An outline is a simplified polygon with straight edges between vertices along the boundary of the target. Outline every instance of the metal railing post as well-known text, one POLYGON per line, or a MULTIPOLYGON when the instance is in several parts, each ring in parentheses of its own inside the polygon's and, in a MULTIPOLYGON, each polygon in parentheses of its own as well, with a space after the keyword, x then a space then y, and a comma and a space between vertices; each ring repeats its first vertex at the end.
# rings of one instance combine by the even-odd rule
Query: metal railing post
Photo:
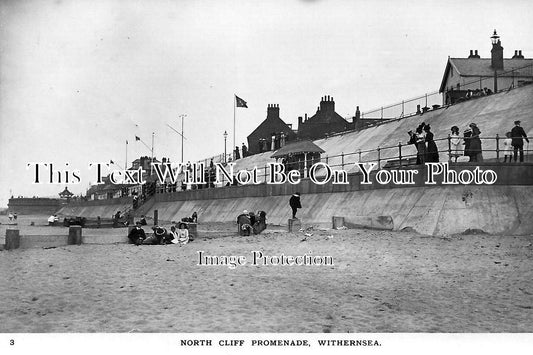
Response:
POLYGON ((398 145, 399 151, 399 165, 402 166, 402 144, 400 141, 398 145))
POLYGON ((451 136, 452 135, 448 134, 448 139, 447 137, 448 142, 448 146, 449 160, 447 161, 451 162, 451 136))
POLYGON ((344 154, 345 153, 341 152, 341 166, 344 171, 344 154))
POLYGON ((496 157, 499 163, 499 134, 496 134, 496 139, 495 137, 496 143, 496 157))
POLYGON ((378 158, 378 169, 380 169, 380 165, 381 155, 380 150, 381 152, 381 148, 378 146, 377 150, 378 158))

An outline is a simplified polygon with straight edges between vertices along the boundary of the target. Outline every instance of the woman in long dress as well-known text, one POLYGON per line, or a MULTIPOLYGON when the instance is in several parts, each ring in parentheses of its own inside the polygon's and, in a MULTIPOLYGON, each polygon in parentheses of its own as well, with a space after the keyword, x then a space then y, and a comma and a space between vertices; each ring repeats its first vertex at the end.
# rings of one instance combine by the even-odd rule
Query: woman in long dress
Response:
POLYGON ((472 153, 470 148, 471 144, 472 131, 470 128, 466 128, 463 134, 463 138, 464 142, 463 141, 464 147, 464 156, 468 156, 469 157, 469 161, 472 161, 472 153))
POLYGON ((437 146, 434 140, 434 135, 431 131, 430 125, 425 125, 424 130, 426 132, 425 139, 427 145, 426 162, 438 162, 439 160, 439 155, 437 146))
POLYGON ((419 162, 419 164, 424 164, 426 161, 426 150, 425 135, 423 129, 424 125, 420 125, 416 130, 416 145, 418 153, 417 158, 417 162, 419 162))

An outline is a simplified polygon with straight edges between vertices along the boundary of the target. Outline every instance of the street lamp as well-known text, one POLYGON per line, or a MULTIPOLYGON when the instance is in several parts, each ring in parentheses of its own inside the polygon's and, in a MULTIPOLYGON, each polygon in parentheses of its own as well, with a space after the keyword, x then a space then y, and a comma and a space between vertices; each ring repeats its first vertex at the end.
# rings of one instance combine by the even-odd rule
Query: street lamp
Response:
POLYGON ((224 131, 224 135, 223 133, 224 139, 224 163, 226 163, 227 154, 226 149, 226 143, 228 134, 227 131, 224 131))

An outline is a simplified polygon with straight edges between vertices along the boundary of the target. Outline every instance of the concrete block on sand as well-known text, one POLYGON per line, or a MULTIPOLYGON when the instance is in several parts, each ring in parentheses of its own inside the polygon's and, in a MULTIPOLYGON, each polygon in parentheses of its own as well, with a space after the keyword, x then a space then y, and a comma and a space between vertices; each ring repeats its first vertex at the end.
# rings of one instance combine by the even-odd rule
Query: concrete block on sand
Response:
POLYGON ((350 216, 344 218, 344 225, 349 228, 365 228, 387 230, 393 230, 394 225, 392 216, 350 216))
POLYGON ((300 231, 298 230, 302 228, 301 221, 298 219, 288 219, 288 231, 291 232, 295 232, 300 231))
POLYGON ((20 245, 20 239, 19 230, 17 229, 7 229, 6 231, 5 244, 5 249, 8 250, 14 249, 18 249, 20 245))

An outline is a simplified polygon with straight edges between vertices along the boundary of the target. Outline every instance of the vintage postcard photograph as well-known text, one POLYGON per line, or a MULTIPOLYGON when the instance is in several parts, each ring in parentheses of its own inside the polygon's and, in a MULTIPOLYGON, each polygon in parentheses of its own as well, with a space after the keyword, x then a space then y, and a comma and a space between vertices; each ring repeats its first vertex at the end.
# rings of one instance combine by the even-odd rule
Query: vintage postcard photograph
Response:
POLYGON ((355 353, 397 354, 522 352, 533 347, 533 145, 533 5, 530 1, 250 0, 135 0, 0 0, 0 337, 0 353, 92 353, 106 350, 203 353, 355 353))

